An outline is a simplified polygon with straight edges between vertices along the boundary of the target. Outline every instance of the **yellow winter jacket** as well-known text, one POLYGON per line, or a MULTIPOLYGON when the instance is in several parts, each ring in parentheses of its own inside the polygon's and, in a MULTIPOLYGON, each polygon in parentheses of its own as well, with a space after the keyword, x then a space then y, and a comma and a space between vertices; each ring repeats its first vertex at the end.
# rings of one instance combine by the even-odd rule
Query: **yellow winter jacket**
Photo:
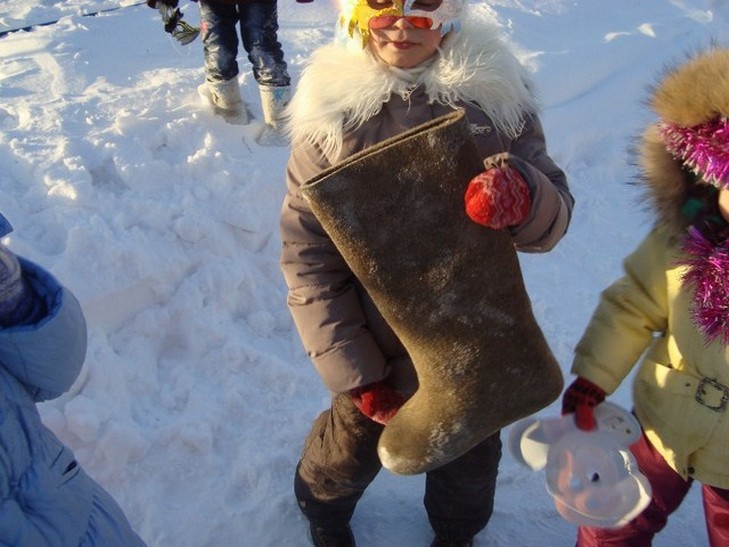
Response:
POLYGON ((691 292, 681 285, 681 277, 686 268, 675 265, 680 252, 677 238, 656 227, 624 262, 625 275, 605 290, 586 330, 576 349, 572 372, 593 382, 609 393, 613 392, 639 361, 639 367, 632 386, 635 412, 648 438, 672 468, 685 478, 691 477, 703 483, 726 489, 729 484, 729 348, 718 341, 708 343, 692 322, 690 314, 691 292))

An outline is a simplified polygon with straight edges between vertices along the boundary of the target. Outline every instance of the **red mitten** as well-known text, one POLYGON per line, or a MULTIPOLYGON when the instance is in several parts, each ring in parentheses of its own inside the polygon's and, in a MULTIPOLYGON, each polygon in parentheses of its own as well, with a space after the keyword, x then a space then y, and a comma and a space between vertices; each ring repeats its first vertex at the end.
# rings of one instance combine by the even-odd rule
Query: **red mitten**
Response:
POLYGON ((384 425, 393 417, 405 401, 405 397, 400 394, 387 385, 384 381, 380 381, 357 388, 350 391, 355 406, 366 416, 374 421, 384 425))
POLYGON ((475 177, 470 181, 465 194, 465 205, 467 214, 474 222, 493 229, 500 229, 520 224, 528 215, 531 205, 531 198, 528 186, 518 171, 508 166, 502 167, 492 167, 475 177))
POLYGON ((606 392, 601 388, 588 380, 578 377, 566 390, 563 396, 562 405, 562 415, 575 413, 575 423, 579 429, 587 431, 593 430, 596 426, 594 415, 594 407, 605 401, 606 392))

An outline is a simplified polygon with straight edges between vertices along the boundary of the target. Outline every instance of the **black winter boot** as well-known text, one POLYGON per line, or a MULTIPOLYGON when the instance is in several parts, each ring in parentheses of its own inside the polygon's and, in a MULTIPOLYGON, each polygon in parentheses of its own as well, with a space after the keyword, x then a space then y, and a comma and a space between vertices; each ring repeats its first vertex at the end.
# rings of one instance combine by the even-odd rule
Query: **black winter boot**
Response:
POLYGON ((443 539, 436 537, 432 542, 430 547, 473 547, 473 539, 452 540, 448 539, 443 539))
POLYGON ((310 532, 314 547, 356 547, 354 537, 351 528, 348 524, 342 527, 332 528, 318 527, 312 523, 310 526, 310 532))

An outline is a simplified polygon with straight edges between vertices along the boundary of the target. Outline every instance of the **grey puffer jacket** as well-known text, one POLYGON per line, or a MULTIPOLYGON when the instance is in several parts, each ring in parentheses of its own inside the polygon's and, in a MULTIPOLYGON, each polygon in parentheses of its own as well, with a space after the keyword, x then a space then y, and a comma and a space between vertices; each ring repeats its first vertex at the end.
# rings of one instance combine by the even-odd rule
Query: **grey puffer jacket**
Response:
POLYGON ((361 150, 459 108, 464 109, 483 160, 501 154, 523 175, 532 193, 532 209, 527 219, 511 231, 518 250, 529 252, 549 251, 567 231, 574 201, 563 172, 548 155, 536 105, 525 71, 498 36, 498 29, 480 25, 446 37, 441 49, 430 62, 408 71, 384 65, 365 50, 336 43, 316 51, 304 72, 289 109, 293 150, 287 167, 287 192, 281 213, 281 266, 289 289, 288 304, 305 348, 326 385, 334 394, 386 378, 395 388, 410 394, 418 385, 410 358, 301 196, 298 187, 328 167, 361 150))

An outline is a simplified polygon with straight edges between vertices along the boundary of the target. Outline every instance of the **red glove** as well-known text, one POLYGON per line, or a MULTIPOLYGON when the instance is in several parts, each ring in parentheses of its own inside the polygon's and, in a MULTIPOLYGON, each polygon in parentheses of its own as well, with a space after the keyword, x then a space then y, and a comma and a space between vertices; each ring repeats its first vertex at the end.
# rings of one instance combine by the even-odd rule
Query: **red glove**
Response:
POLYGON ((594 415, 594 407, 605 401, 606 392, 601 388, 588 380, 578 377, 566 390, 563 396, 562 405, 562 415, 575 413, 575 423, 579 429, 587 431, 593 430, 596 426, 594 415))
POLYGON ((379 381, 351 390, 350 392, 354 404, 363 414, 374 421, 384 425, 394 416, 405 401, 405 397, 400 394, 387 385, 384 381, 379 381))
POLYGON ((492 167, 475 177, 470 181, 465 194, 465 205, 467 214, 474 222, 493 229, 499 229, 520 224, 528 215, 531 205, 531 199, 529 187, 517 170, 508 166, 502 167, 492 167))

